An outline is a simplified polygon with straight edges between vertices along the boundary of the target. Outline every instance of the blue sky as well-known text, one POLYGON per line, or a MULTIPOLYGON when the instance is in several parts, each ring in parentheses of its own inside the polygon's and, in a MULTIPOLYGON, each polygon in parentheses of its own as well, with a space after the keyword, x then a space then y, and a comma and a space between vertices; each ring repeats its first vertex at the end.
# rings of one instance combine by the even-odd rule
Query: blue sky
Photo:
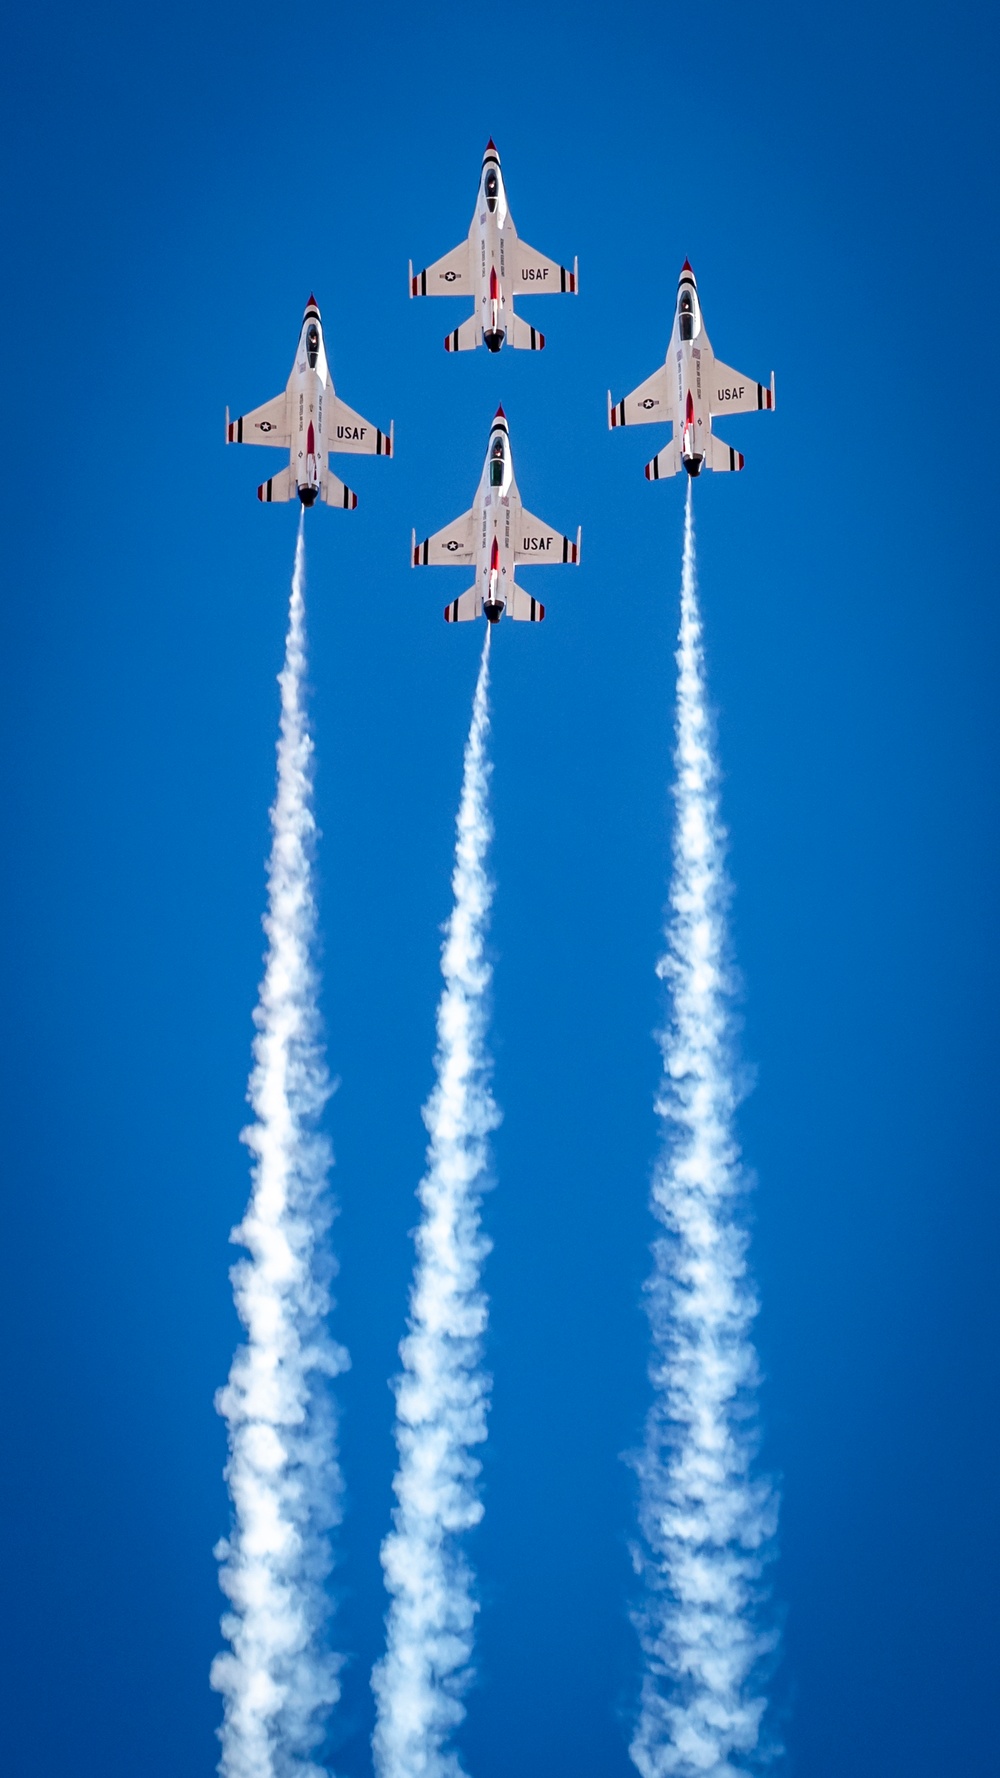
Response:
POLYGON ((497 401, 505 403, 525 504, 585 542, 581 570, 524 575, 548 607, 546 625, 494 639, 497 1187, 487 1206, 494 1399, 481 1532, 479 1672, 461 1744, 475 1778, 560 1771, 623 1778, 638 1656, 627 1616, 634 1485, 620 1455, 636 1443, 646 1398, 643 1316, 659 989, 653 974, 669 857, 668 787, 681 491, 642 480, 655 433, 607 433, 604 390, 625 393, 663 358, 679 265, 690 255, 714 346, 730 365, 777 383, 777 413, 728 422, 747 470, 696 487, 701 586, 722 760, 747 1061, 756 1077, 740 1126, 757 1182, 754 1237, 767 1461, 784 1491, 775 1591, 786 1629, 773 1698, 791 1773, 814 1778, 986 1778, 996 1759, 996 835, 998 634, 995 568, 996 21, 985 8, 741 6, 303 11, 177 6, 22 9, 5 24, 2 334, 7 344, 3 694, 3 1399, 0 1766, 15 1773, 208 1778, 220 1705, 207 1684, 221 1604, 211 1546, 227 1523, 223 1428, 211 1405, 238 1336, 226 1270, 248 1183, 240 1129, 257 981, 280 660, 295 514, 254 501, 268 456, 223 448, 223 413, 260 403, 284 384, 308 292, 320 299, 338 391, 369 418, 396 424, 397 460, 352 465, 358 512, 309 515, 309 592, 325 984, 336 1153, 346 1483, 339 1636, 352 1658, 333 1756, 343 1778, 370 1771, 368 1671, 382 1644, 378 1547, 391 1506, 391 1375, 403 1319, 462 747, 481 637, 440 621, 460 576, 410 572, 407 543, 468 507, 497 401), (406 300, 406 261, 430 262, 466 232, 487 136, 498 142, 516 225, 532 246, 581 268, 580 299, 535 303, 545 354, 446 357, 440 343, 460 308, 406 300))

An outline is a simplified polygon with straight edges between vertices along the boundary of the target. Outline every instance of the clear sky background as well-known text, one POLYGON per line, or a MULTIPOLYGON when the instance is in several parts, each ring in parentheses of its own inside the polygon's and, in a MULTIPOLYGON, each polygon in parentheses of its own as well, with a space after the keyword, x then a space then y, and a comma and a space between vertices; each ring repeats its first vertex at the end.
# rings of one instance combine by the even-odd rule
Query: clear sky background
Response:
POLYGON ((343 1778, 364 1778, 380 1644, 393 1399, 430 1082, 440 927, 480 633, 440 619, 460 572, 412 573, 411 525, 420 536, 468 507, 501 399, 525 504, 566 531, 583 522, 583 567, 523 575, 549 617, 540 629, 503 625, 495 638, 495 1089, 505 1114, 487 1209, 494 1383, 485 1519, 473 1549, 481 1580, 478 1681, 461 1738, 472 1778, 622 1778, 639 1666, 628 1617, 635 1444, 647 1398, 641 1310, 660 1008, 654 971, 668 866, 671 710, 683 489, 647 484, 656 430, 606 432, 605 388, 625 394, 663 360, 678 271, 689 255, 713 343, 726 362, 777 387, 777 411, 723 425, 747 469, 694 489, 710 675, 725 775, 744 1049, 757 1080, 740 1131, 758 1182, 752 1250, 761 1307, 765 1457, 783 1492, 780 1554, 772 1577, 784 1636, 774 1715, 794 1778, 987 1778, 997 1770, 997 20, 961 4, 7 8, 1 130, 4 460, 0 1768, 43 1778, 210 1778, 220 1710, 206 1675, 221 1636, 213 1543, 228 1525, 223 1428, 212 1407, 237 1338, 227 1241, 248 1194, 245 1105, 294 512, 254 498, 272 455, 222 444, 227 402, 239 412, 284 386, 310 290, 325 322, 337 390, 398 441, 396 462, 340 459, 362 504, 307 517, 326 1011, 340 1215, 338 1334, 354 1356, 342 1388, 348 1514, 341 1541, 339 1643, 352 1657, 330 1759, 343 1778), (492 132, 519 232, 547 255, 580 260, 581 297, 523 304, 549 337, 545 354, 445 356, 440 342, 466 310, 408 302, 406 260, 436 259, 465 234, 492 132))

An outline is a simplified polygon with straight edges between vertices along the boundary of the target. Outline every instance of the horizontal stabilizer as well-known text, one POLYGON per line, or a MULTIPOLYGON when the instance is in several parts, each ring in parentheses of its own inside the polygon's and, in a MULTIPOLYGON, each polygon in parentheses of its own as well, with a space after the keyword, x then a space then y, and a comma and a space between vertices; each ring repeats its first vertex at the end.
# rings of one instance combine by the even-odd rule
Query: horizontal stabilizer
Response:
POLYGON ((725 472, 742 470, 744 466, 744 455, 727 445, 713 432, 709 438, 705 464, 713 471, 725 472))
POLYGON ((539 622, 544 620, 546 607, 515 584, 511 587, 507 600, 507 614, 515 621, 539 622))
POLYGON ((677 474, 681 467, 681 455, 679 441, 672 440, 645 466, 645 475, 648 480, 657 480, 671 477, 677 474))
POLYGON ((445 337, 444 344, 446 351, 451 352, 469 351, 478 348, 483 342, 482 326, 477 316, 473 315, 445 337))
POLYGON ((453 623, 472 621, 480 617, 483 611, 483 602, 478 588, 474 586, 444 608, 444 617, 446 622, 453 623))
POLYGON ((328 471, 323 478, 321 497, 324 503, 330 506, 347 510, 355 510, 358 504, 358 496, 333 473, 328 471))
POLYGON ((545 345, 545 335, 511 312, 508 320, 506 336, 508 344, 514 349, 541 350, 545 345))
POLYGON ((273 503, 287 502, 296 495, 297 487, 290 465, 258 487, 257 494, 259 500, 265 503, 273 503))

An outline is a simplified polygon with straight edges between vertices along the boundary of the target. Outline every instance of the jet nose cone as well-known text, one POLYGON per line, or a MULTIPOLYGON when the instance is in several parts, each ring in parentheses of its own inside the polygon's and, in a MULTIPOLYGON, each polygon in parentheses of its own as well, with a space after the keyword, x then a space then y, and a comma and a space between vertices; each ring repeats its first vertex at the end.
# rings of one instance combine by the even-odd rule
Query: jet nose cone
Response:
POLYGON ((495 144, 491 136, 487 144, 486 150, 484 151, 484 155, 492 153, 497 154, 498 152, 495 144))
POLYGON ((318 304, 316 300, 315 295, 311 293, 307 302, 306 308, 316 308, 318 311, 318 304))
POLYGON ((694 279, 693 269, 688 259, 685 260, 680 276, 681 278, 688 276, 694 279))
POLYGON ((501 403, 496 411, 495 420, 501 419, 506 420, 506 416, 502 404, 501 403))

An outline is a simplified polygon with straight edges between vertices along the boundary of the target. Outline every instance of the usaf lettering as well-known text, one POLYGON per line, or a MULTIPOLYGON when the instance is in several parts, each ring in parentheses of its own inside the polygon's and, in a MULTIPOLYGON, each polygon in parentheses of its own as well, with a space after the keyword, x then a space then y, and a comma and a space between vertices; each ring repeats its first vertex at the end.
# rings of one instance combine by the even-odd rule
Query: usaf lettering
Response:
POLYGON ((363 440, 367 430, 366 426, 357 427, 359 426, 337 425, 337 438, 351 439, 359 441, 363 440))
POLYGON ((725 388, 717 390, 717 399, 721 402, 733 401, 742 398, 744 394, 745 385, 741 385, 737 388, 725 388))
POLYGON ((547 551, 551 547, 552 539, 550 535, 543 537, 524 537, 523 542, 523 548, 525 552, 547 551))
POLYGON ((536 268, 528 267, 522 269, 522 281, 534 281, 547 279, 549 272, 548 268, 536 268))

